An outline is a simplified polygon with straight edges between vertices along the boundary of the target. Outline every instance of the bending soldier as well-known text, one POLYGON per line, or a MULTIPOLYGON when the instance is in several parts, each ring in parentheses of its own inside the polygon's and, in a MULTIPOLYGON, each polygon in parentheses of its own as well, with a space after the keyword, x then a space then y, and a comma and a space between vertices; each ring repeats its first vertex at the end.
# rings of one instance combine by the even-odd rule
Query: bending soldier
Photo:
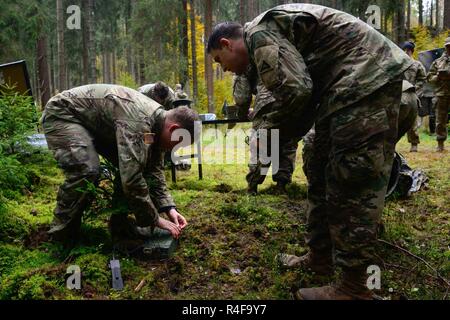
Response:
POLYGON ((48 144, 65 175, 66 179, 59 189, 52 227, 49 232, 56 240, 67 241, 75 240, 78 236, 83 213, 92 201, 90 194, 84 190, 89 183, 97 183, 100 176, 99 155, 103 156, 119 169, 122 189, 135 216, 135 233, 144 236, 150 234, 155 226, 170 231, 174 237, 178 237, 187 223, 185 219, 177 210, 174 202, 167 189, 162 164, 162 151, 171 151, 177 144, 188 145, 193 142, 194 132, 194 122, 199 118, 195 112, 187 108, 179 108, 168 111, 163 110, 157 103, 136 91, 122 86, 98 84, 79 87, 65 91, 53 97, 46 105, 42 119, 43 127, 48 144), (171 135, 179 129, 185 129, 191 136, 171 142, 171 135), (168 220, 162 218, 159 213, 167 213, 168 220))
POLYGON ((334 264, 342 268, 342 280, 339 284, 317 288, 304 288, 297 291, 295 297, 301 299, 372 299, 374 294, 367 288, 367 268, 374 263, 374 253, 378 227, 384 205, 384 199, 393 162, 395 145, 398 137, 398 120, 402 87, 402 74, 413 64, 410 58, 396 45, 360 20, 348 14, 330 8, 308 4, 288 4, 266 11, 244 27, 235 23, 221 23, 215 27, 209 39, 207 50, 225 71, 244 74, 250 65, 256 69, 258 78, 274 97, 273 101, 261 107, 262 128, 280 130, 280 135, 285 139, 302 136, 315 124, 314 148, 309 170, 316 180, 308 186, 307 242, 311 251, 301 258, 301 266, 311 270, 331 272, 334 264))

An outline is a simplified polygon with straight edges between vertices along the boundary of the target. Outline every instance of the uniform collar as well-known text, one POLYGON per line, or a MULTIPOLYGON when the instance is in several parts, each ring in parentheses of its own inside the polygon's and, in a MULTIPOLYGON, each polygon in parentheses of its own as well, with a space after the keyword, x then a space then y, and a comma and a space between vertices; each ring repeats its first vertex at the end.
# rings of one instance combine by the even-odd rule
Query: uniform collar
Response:
POLYGON ((164 107, 160 107, 149 117, 146 120, 146 121, 150 127, 151 132, 157 134, 155 135, 159 135, 162 131, 162 130, 166 116, 166 111, 162 108, 164 107))

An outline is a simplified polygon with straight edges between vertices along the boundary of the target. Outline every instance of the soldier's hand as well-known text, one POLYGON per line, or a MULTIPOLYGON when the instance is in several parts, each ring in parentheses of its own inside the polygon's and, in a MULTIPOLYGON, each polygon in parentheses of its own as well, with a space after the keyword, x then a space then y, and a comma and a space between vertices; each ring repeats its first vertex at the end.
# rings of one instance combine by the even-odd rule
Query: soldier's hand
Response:
POLYGON ((175 239, 178 239, 181 232, 181 228, 172 222, 165 219, 161 217, 159 217, 156 226, 162 229, 169 231, 175 239))
POLYGON ((167 214, 171 222, 172 222, 178 226, 179 226, 181 230, 185 228, 187 226, 187 222, 185 218, 175 209, 171 209, 167 214))

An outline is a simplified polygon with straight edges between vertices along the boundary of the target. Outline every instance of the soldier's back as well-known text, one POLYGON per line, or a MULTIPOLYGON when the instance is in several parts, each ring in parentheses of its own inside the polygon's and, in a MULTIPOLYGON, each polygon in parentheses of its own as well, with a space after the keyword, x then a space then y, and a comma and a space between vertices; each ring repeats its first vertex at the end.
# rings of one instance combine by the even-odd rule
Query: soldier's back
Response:
MULTIPOLYGON (((412 63, 408 56, 396 45, 377 31, 350 14, 322 6, 309 4, 289 4, 276 7, 262 14, 245 26, 246 41, 250 42, 250 37, 260 31, 280 31, 282 36, 292 43, 303 58, 314 83, 314 102, 321 104, 320 117, 324 117, 369 95, 390 81, 399 77, 412 63)), ((260 39, 261 46, 270 43, 271 39, 260 39)))

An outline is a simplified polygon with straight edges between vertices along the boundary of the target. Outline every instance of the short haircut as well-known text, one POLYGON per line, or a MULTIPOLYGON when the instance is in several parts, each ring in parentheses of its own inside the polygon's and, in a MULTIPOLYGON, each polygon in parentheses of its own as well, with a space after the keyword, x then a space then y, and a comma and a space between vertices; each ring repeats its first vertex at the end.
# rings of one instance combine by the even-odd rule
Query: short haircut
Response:
POLYGON ((243 28, 241 24, 234 22, 224 22, 215 26, 208 40, 207 49, 208 54, 213 50, 221 49, 220 38, 232 39, 237 39, 243 37, 243 28))
POLYGON ((176 123, 180 125, 184 129, 185 129, 189 132, 192 139, 191 142, 192 143, 198 139, 199 132, 195 132, 195 123, 199 121, 199 116, 197 112, 190 108, 185 106, 181 106, 167 111, 167 119, 176 123))
POLYGON ((403 50, 407 50, 407 49, 413 52, 414 52, 415 48, 415 44, 414 43, 410 41, 407 41, 403 43, 401 47, 403 50))
POLYGON ((159 99, 163 100, 167 98, 169 94, 169 89, 167 85, 164 82, 158 81, 155 85, 153 89, 155 94, 159 99))

